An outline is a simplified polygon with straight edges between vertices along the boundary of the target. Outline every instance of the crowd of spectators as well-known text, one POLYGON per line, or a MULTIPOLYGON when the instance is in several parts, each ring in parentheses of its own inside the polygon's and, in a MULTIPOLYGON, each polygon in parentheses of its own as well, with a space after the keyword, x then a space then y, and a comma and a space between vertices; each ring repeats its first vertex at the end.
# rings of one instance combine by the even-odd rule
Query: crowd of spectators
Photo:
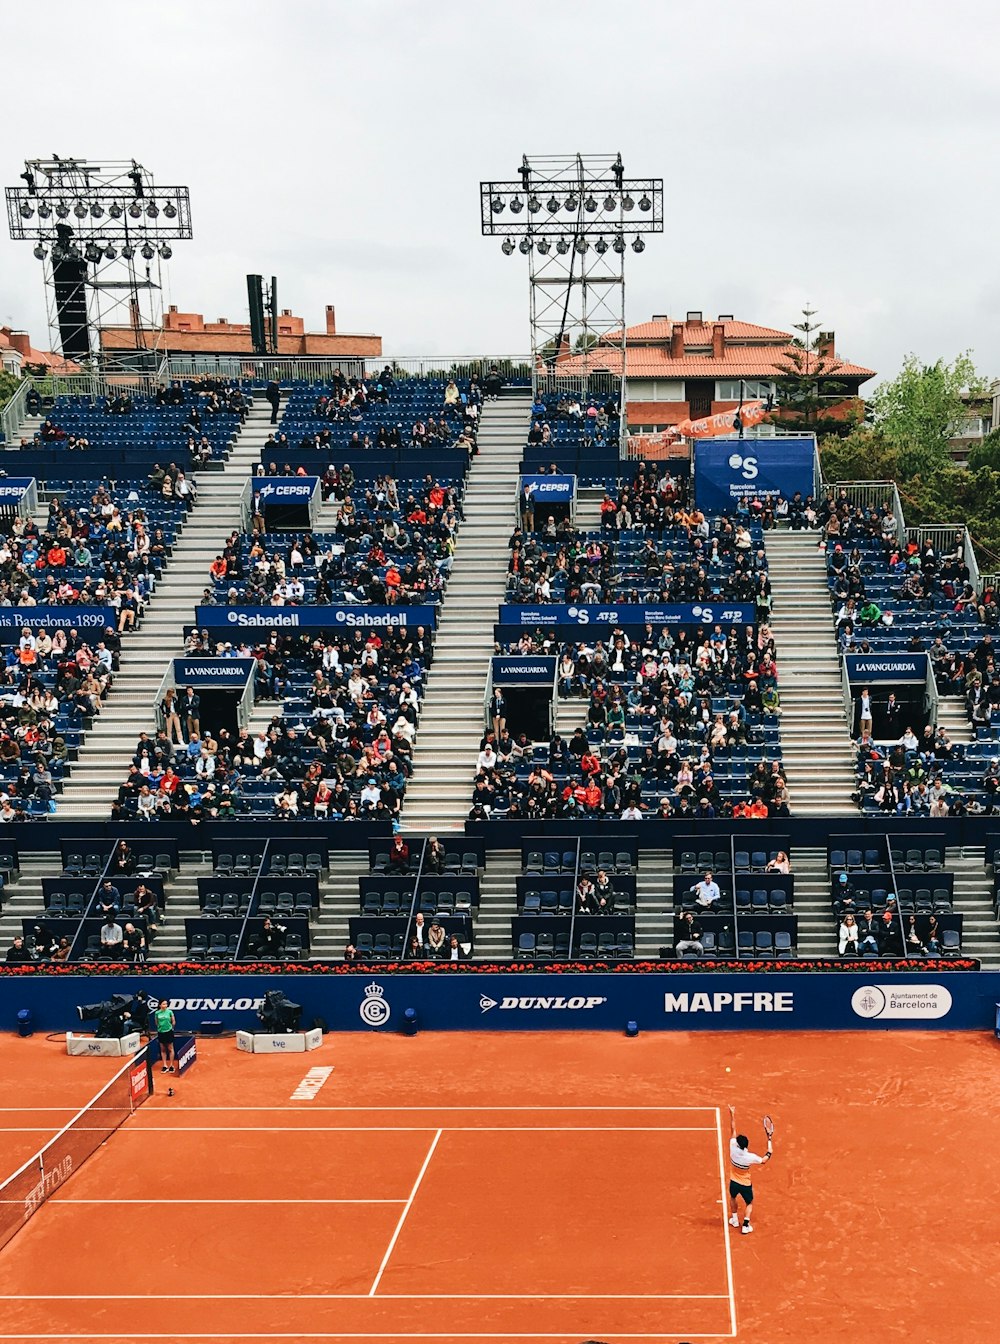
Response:
POLYGON ((327 605, 333 602, 414 605, 440 602, 450 567, 460 515, 461 480, 442 481, 432 475, 402 482, 383 474, 362 487, 348 467, 333 488, 338 502, 334 533, 267 534, 265 519, 257 508, 250 536, 233 532, 209 568, 212 585, 203 598, 207 604, 244 605, 327 605))
POLYGON ((216 730, 201 721, 200 698, 187 687, 160 706, 165 726, 153 734, 142 733, 112 812, 118 817, 207 819, 256 815, 286 820, 313 817, 329 820, 396 819, 412 766, 412 751, 424 681, 431 657, 430 632, 422 627, 396 627, 323 634, 272 634, 262 642, 212 644, 206 632, 192 632, 185 649, 189 655, 250 658, 256 662, 255 691, 258 699, 283 701, 283 710, 260 732, 216 730))
MULTIPOLYGON (((54 447, 77 451, 125 445, 145 446, 152 441, 190 451, 193 465, 204 465, 212 459, 222 457, 237 426, 245 420, 251 400, 236 381, 205 376, 196 380, 175 381, 158 387, 152 397, 134 396, 126 389, 104 397, 63 396, 56 399, 47 416, 31 440, 21 439, 21 447, 54 447)), ((40 414, 43 404, 35 388, 29 392, 26 407, 29 415, 40 414)))

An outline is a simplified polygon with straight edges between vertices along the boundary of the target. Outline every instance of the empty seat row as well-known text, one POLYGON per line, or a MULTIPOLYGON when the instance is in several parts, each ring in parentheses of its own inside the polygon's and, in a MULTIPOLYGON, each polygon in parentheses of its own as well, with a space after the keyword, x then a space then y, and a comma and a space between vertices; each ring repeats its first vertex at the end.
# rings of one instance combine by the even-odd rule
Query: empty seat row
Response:
POLYGON ((737 888, 735 896, 736 910, 742 913, 787 911, 791 903, 785 890, 743 889, 737 888))
MULTIPOLYGON (((599 934, 588 932, 580 934, 576 956, 581 960, 625 960, 634 958, 634 935, 628 932, 599 934)), ((522 961, 564 960, 569 958, 569 933, 524 932, 519 935, 515 959, 522 961)))
MULTIPOLYGON (((527 854, 524 867, 525 874, 538 873, 554 874, 559 873, 575 873, 577 869, 577 854, 575 850, 563 851, 532 851, 527 854)), ((627 851, 581 851, 579 858, 579 872, 592 873, 602 869, 608 873, 631 874, 634 870, 631 854, 627 851)))
POLYGON ((723 929, 717 934, 707 931, 702 933, 700 940, 704 950, 702 955, 693 950, 678 954, 680 958, 687 960, 711 959, 717 956, 726 958, 739 957, 776 958, 786 959, 794 956, 794 941, 791 932, 762 930, 756 933, 751 930, 740 930, 736 937, 731 929, 723 929))
POLYGON ((323 857, 318 851, 304 854, 300 853, 278 854, 271 856, 268 870, 271 875, 278 876, 302 876, 308 874, 320 875, 323 870, 323 857))
MULTIPOLYGON (((440 892, 426 891, 420 894, 416 908, 425 915, 464 913, 471 914, 473 909, 472 893, 468 891, 452 892, 440 892)), ((368 916, 395 916, 408 914, 412 904, 412 892, 387 891, 383 893, 376 891, 368 891, 362 896, 361 905, 362 914, 368 916)))
MULTIPOLYGON (((831 850, 829 863, 830 871, 886 871, 887 863, 884 852, 876 848, 864 849, 831 850)), ((892 849, 892 863, 895 868, 907 871, 940 871, 943 867, 943 857, 940 849, 930 848, 923 850, 916 847, 904 850, 892 849)))
POLYGON ((262 852, 251 853, 245 852, 234 855, 229 853, 221 853, 216 857, 214 865, 214 872, 221 876, 247 876, 258 873, 263 857, 262 852))

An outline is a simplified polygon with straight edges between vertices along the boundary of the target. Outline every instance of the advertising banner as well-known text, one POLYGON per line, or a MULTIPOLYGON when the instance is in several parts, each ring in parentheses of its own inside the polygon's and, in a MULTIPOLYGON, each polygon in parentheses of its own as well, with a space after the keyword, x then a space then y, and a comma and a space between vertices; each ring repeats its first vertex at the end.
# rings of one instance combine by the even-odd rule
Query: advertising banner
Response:
POLYGON ((274 481, 266 481, 258 487, 254 483, 254 495, 262 510, 266 513, 268 509, 276 506, 301 505, 308 505, 319 486, 321 480, 316 476, 297 476, 274 481))
POLYGON ((897 654, 845 654, 846 671, 850 682, 864 684, 872 682, 888 682, 893 683, 908 682, 925 683, 927 667, 927 655, 923 653, 904 653, 897 654))
POLYGON ((538 506, 548 503, 570 503, 574 497, 576 486, 576 477, 572 475, 533 474, 520 476, 520 485, 522 494, 530 498, 538 506))
MULTIPOLYGON (((642 1030, 976 1030, 993 1032, 1000 990, 1000 975, 994 972, 866 973, 859 971, 807 973, 589 973, 370 973, 316 974, 116 976, 115 989, 123 993, 149 992, 166 999, 177 1018, 179 1039, 206 1019, 221 1020, 225 1031, 253 1031, 265 990, 281 990, 302 1007, 304 1020, 321 1017, 341 1030, 403 1030, 405 1009, 414 1007, 423 1030, 562 1030, 575 1027, 621 1031, 628 1020, 636 1020, 642 1030)), ((75 976, 0 977, 0 1021, 13 1025, 19 1008, 29 1008, 39 1031, 67 1030, 78 1018, 75 1006, 93 990, 93 979, 75 976)))
POLYGON ((499 624, 513 626, 562 625, 652 625, 656 627, 688 625, 748 625, 754 622, 754 605, 722 601, 710 604, 674 604, 650 606, 625 604, 612 606, 549 604, 530 606, 503 604, 499 610, 499 624))
POLYGON ((18 504, 21 500, 35 485, 35 478, 31 477, 16 478, 12 477, 0 478, 0 506, 9 506, 18 504))
POLYGON ((88 607, 39 605, 31 607, 0 608, 0 643, 16 643, 25 625, 33 632, 39 629, 50 630, 60 628, 75 629, 81 634, 93 639, 107 628, 116 629, 117 616, 113 608, 92 606, 88 607))
POLYGON ((804 499, 814 492, 814 441, 812 437, 745 440, 732 439, 700 440, 695 443, 695 495, 698 507, 708 514, 727 513, 741 500, 781 496, 790 500, 798 491, 804 499))
POLYGON ((492 681, 494 686, 554 685, 556 658, 552 656, 496 656, 491 659, 492 681))
POLYGON ((211 630, 225 629, 278 630, 286 629, 319 630, 345 627, 358 628, 435 626, 437 607, 429 606, 358 606, 250 606, 240 607, 218 606, 197 606, 194 619, 199 627, 211 630))
POLYGON ((190 686, 197 689, 232 689, 242 691, 254 671, 255 663, 253 659, 207 658, 177 658, 172 661, 176 686, 190 686))

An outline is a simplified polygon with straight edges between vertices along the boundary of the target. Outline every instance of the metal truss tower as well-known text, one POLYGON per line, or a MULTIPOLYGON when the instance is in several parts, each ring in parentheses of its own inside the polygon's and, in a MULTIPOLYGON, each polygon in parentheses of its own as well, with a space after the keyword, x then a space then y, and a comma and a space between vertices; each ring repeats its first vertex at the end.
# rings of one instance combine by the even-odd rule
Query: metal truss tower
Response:
POLYGON ((172 256, 171 242, 193 237, 188 187, 156 185, 150 172, 134 160, 96 165, 86 160, 55 157, 24 162, 23 186, 6 188, 7 215, 11 239, 34 242, 34 256, 42 262, 52 345, 68 360, 98 368, 121 367, 143 370, 153 366, 162 325, 162 264, 172 256))
POLYGON ((663 232, 663 179, 626 177, 620 153, 616 155, 523 156, 517 180, 481 182, 481 224, 483 235, 503 238, 502 249, 507 257, 517 252, 527 258, 529 268, 531 341, 535 388, 576 387, 581 393, 615 391, 620 401, 624 428, 624 382, 626 369, 625 264, 629 250, 638 255, 645 250, 644 235, 663 232))

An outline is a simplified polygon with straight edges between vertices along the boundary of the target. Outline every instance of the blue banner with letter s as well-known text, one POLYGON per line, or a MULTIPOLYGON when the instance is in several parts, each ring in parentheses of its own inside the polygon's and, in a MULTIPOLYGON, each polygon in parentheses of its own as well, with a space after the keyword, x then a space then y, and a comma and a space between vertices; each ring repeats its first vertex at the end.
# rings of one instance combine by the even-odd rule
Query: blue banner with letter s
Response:
POLYGON ((287 630, 291 629, 314 630, 348 628, 408 627, 435 627, 437 607, 431 606, 324 606, 198 606, 195 610, 195 620, 198 626, 209 630, 287 630))
POLYGON ((752 604, 742 604, 724 600, 707 604, 670 604, 650 606, 624 604, 608 606, 589 604, 584 605, 546 604, 531 607, 504 603, 499 610, 500 625, 523 626, 548 625, 552 626, 583 625, 627 626, 651 624, 655 627, 689 625, 748 625, 754 622, 754 608, 752 604))
POLYGON ((811 436, 800 438, 732 439, 698 440, 695 444, 695 497, 699 508, 708 514, 729 513, 739 501, 749 501, 756 496, 765 499, 780 495, 789 500, 799 491, 804 499, 813 494, 815 442, 811 436))

